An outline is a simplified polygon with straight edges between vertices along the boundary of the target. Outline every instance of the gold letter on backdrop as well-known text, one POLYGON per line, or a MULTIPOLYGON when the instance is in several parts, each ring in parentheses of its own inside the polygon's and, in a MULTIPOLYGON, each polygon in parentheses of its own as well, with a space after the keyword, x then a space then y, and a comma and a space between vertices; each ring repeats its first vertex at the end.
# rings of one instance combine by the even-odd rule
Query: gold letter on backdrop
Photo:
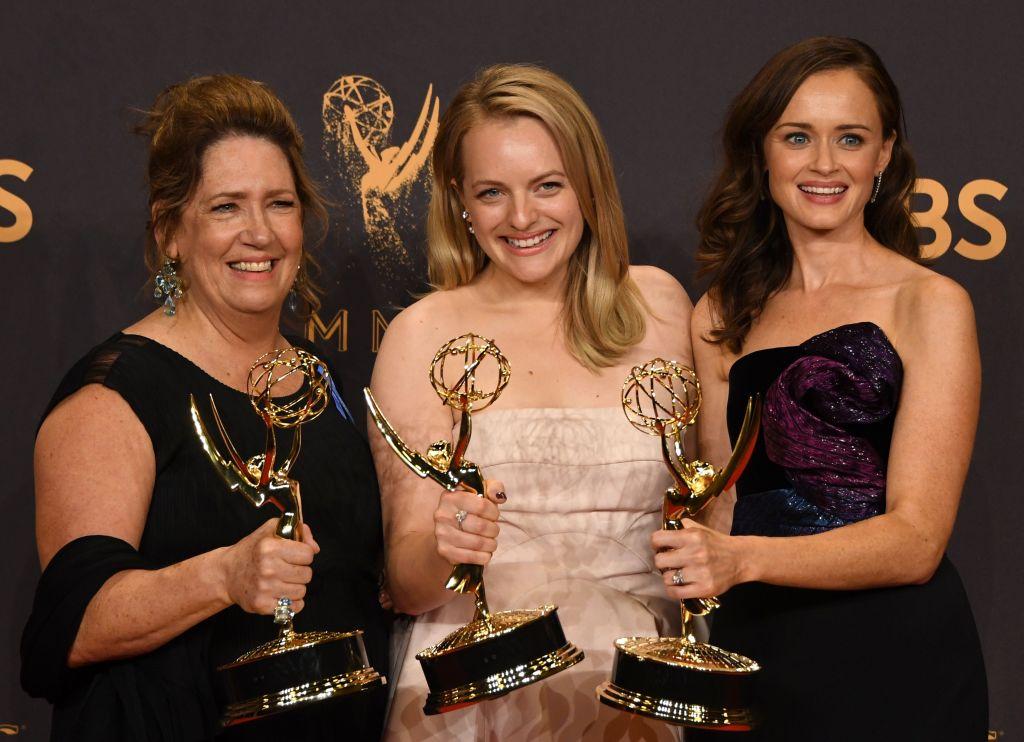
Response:
MULTIPOLYGON (((987 260, 995 257, 1004 249, 1007 239, 1007 232, 1004 224, 995 216, 981 209, 976 203, 977 196, 987 195, 1001 201, 1008 188, 997 181, 986 179, 978 179, 969 182, 961 189, 958 199, 958 208, 965 219, 989 233, 991 238, 988 243, 980 245, 961 238, 953 248, 956 253, 973 260, 987 260)), ((945 187, 934 179, 920 178, 916 181, 915 194, 927 196, 932 202, 928 210, 910 213, 915 226, 932 230, 935 236, 933 242, 921 244, 923 258, 932 259, 941 256, 951 247, 953 238, 952 231, 945 217, 949 206, 949 196, 945 187)))
POLYGON ((989 233, 991 240, 982 246, 961 238, 954 247, 954 251, 963 256, 975 260, 985 260, 993 258, 1001 252, 1006 245, 1007 237, 1006 228, 1000 220, 978 207, 975 201, 978 195, 991 195, 997 200, 1001 200, 1007 191, 1006 186, 994 180, 981 179, 968 182, 959 194, 958 203, 960 211, 967 220, 989 233))
POLYGON ((373 353, 377 353, 384 334, 388 326, 388 323, 383 314, 377 309, 373 309, 371 317, 371 349, 373 353))
MULTIPOLYGON (((16 242, 24 238, 32 228, 33 220, 31 209, 25 201, 0 187, 0 210, 5 210, 14 215, 14 223, 8 227, 0 226, 0 243, 11 243, 16 242)), ((27 165, 15 159, 0 160, 0 176, 12 175, 24 182, 31 176, 33 169, 27 165)))
POLYGON ((949 198, 946 190, 941 183, 933 179, 919 178, 916 182, 915 193, 928 196, 931 201, 931 207, 925 211, 911 213, 915 226, 929 229, 934 232, 935 238, 931 243, 921 243, 922 256, 929 259, 939 257, 947 251, 952 241, 952 232, 944 218, 949 205, 949 198))
POLYGON ((348 310, 340 309, 328 323, 324 323, 317 312, 313 312, 307 324, 307 339, 311 342, 315 342, 318 334, 326 341, 336 334, 338 335, 337 347, 339 351, 344 352, 348 350, 348 310))

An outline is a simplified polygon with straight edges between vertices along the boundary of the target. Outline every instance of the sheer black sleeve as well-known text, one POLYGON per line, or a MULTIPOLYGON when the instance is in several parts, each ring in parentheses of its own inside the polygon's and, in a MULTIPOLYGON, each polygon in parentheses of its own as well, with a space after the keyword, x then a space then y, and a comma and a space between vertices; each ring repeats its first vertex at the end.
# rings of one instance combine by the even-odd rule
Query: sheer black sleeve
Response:
POLYGON ((109 536, 91 535, 72 540, 57 552, 43 573, 37 588, 32 611, 22 637, 21 648, 21 684, 29 695, 57 702, 75 682, 77 671, 68 667, 67 660, 88 604, 107 580, 120 571, 149 568, 145 561, 131 545, 120 539, 109 536))

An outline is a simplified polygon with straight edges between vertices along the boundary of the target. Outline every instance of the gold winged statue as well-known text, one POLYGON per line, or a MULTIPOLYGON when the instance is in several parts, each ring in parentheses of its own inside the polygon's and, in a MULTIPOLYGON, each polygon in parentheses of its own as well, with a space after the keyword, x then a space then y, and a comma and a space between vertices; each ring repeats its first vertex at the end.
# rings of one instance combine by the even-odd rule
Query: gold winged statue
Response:
MULTIPOLYGON (((472 434, 472 411, 485 408, 499 396, 510 380, 510 368, 508 362, 490 340, 469 335, 452 340, 439 350, 431 364, 431 384, 443 402, 460 412, 460 430, 454 446, 445 438, 430 445, 425 455, 406 444, 382 411, 368 388, 363 393, 371 416, 386 442, 405 464, 421 478, 430 478, 449 491, 466 491, 480 496, 484 496, 484 477, 475 463, 465 458, 472 434), (496 361, 497 379, 494 389, 481 389, 477 384, 475 372, 485 357, 496 361), (444 380, 445 361, 451 356, 465 354, 462 373, 454 383, 444 380)), ((478 617, 487 620, 489 612, 484 591, 482 565, 456 564, 444 587, 459 593, 472 593, 476 596, 478 617)))
MULTIPOLYGON (((302 540, 302 507, 299 483, 289 476, 301 448, 301 426, 322 414, 332 396, 328 368, 319 358, 297 347, 268 352, 252 365, 247 382, 248 399, 266 428, 264 452, 243 460, 227 432, 211 394, 208 402, 227 457, 222 454, 208 432, 194 396, 190 394, 190 414, 195 434, 213 468, 231 492, 238 492, 257 508, 270 504, 281 513, 275 530, 279 537, 298 541, 302 540), (289 455, 277 466, 276 428, 295 430, 289 455), (296 375, 302 382, 300 393, 274 398, 271 390, 296 375)), ((342 632, 330 631, 294 632, 291 600, 281 597, 274 612, 274 622, 279 628, 278 637, 249 651, 231 663, 219 667, 225 697, 222 724, 228 727, 333 698, 369 690, 386 684, 386 680, 369 664, 360 629, 342 632)))

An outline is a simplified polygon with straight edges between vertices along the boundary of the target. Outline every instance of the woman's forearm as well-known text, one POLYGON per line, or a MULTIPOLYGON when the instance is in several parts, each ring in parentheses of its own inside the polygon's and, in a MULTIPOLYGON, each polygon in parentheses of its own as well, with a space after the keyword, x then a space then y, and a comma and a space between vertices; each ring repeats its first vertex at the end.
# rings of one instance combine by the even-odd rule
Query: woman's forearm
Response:
POLYGON ((436 541, 433 533, 412 532, 405 535, 388 547, 388 583, 387 588, 397 612, 413 615, 418 615, 450 602, 456 595, 444 587, 453 565, 438 555, 436 541))
POLYGON ((94 663, 140 655, 156 649, 198 623, 232 604, 227 588, 222 558, 225 549, 217 549, 158 570, 126 570, 111 577, 96 594, 88 605, 68 657, 68 667, 78 667, 94 663))
POLYGON ((758 581, 776 585, 804 588, 842 590, 892 586, 923 583, 931 578, 945 550, 946 540, 928 537, 899 514, 887 513, 860 522, 815 535, 788 537, 737 536, 740 554, 740 582, 758 581))

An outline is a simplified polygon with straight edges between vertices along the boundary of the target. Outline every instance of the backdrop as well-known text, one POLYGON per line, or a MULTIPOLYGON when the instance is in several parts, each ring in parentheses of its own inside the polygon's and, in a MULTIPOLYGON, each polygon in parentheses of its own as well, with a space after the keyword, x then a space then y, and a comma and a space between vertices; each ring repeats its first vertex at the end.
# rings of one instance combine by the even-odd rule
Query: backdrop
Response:
MULTIPOLYGON (((0 11, 0 294, 3 300, 5 422, 0 442, 8 536, 2 539, 4 607, 0 616, 0 733, 39 739, 47 734, 48 707, 19 689, 17 644, 39 572, 33 542, 32 446, 39 415, 65 369, 92 346, 153 308, 141 257, 145 219, 144 144, 130 132, 137 115, 164 86, 199 73, 231 71, 268 82, 293 111, 306 137, 308 163, 337 204, 323 258, 328 294, 320 314, 302 328, 340 370, 353 409, 388 321, 422 284, 426 157, 435 135, 437 118, 459 85, 481 67, 498 61, 534 61, 548 66, 574 83, 593 109, 610 143, 625 204, 635 263, 654 263, 676 275, 695 301, 704 287, 693 276, 694 216, 714 169, 716 135, 728 102, 773 52, 808 35, 837 34, 859 37, 877 48, 903 92, 911 142, 923 176, 913 204, 936 268, 968 288, 976 306, 985 372, 979 440, 950 550, 961 571, 979 624, 990 680, 992 727, 1017 740, 1024 734, 1017 675, 1024 664, 1020 627, 1024 590, 1020 577, 1023 457, 1014 454, 1024 423, 1017 376, 1022 359, 1022 258, 1013 241, 1021 231, 1023 60, 1016 31, 1024 26, 1022 4, 1009 0, 985 3, 861 2, 826 6, 786 0, 715 3, 677 0, 482 3, 435 0, 427 5, 380 0, 360 3, 172 2, 47 3, 7 0, 0 11), (346 105, 356 113, 357 138, 343 115, 346 105)), ((885 615, 859 639, 887 629, 885 615)))

